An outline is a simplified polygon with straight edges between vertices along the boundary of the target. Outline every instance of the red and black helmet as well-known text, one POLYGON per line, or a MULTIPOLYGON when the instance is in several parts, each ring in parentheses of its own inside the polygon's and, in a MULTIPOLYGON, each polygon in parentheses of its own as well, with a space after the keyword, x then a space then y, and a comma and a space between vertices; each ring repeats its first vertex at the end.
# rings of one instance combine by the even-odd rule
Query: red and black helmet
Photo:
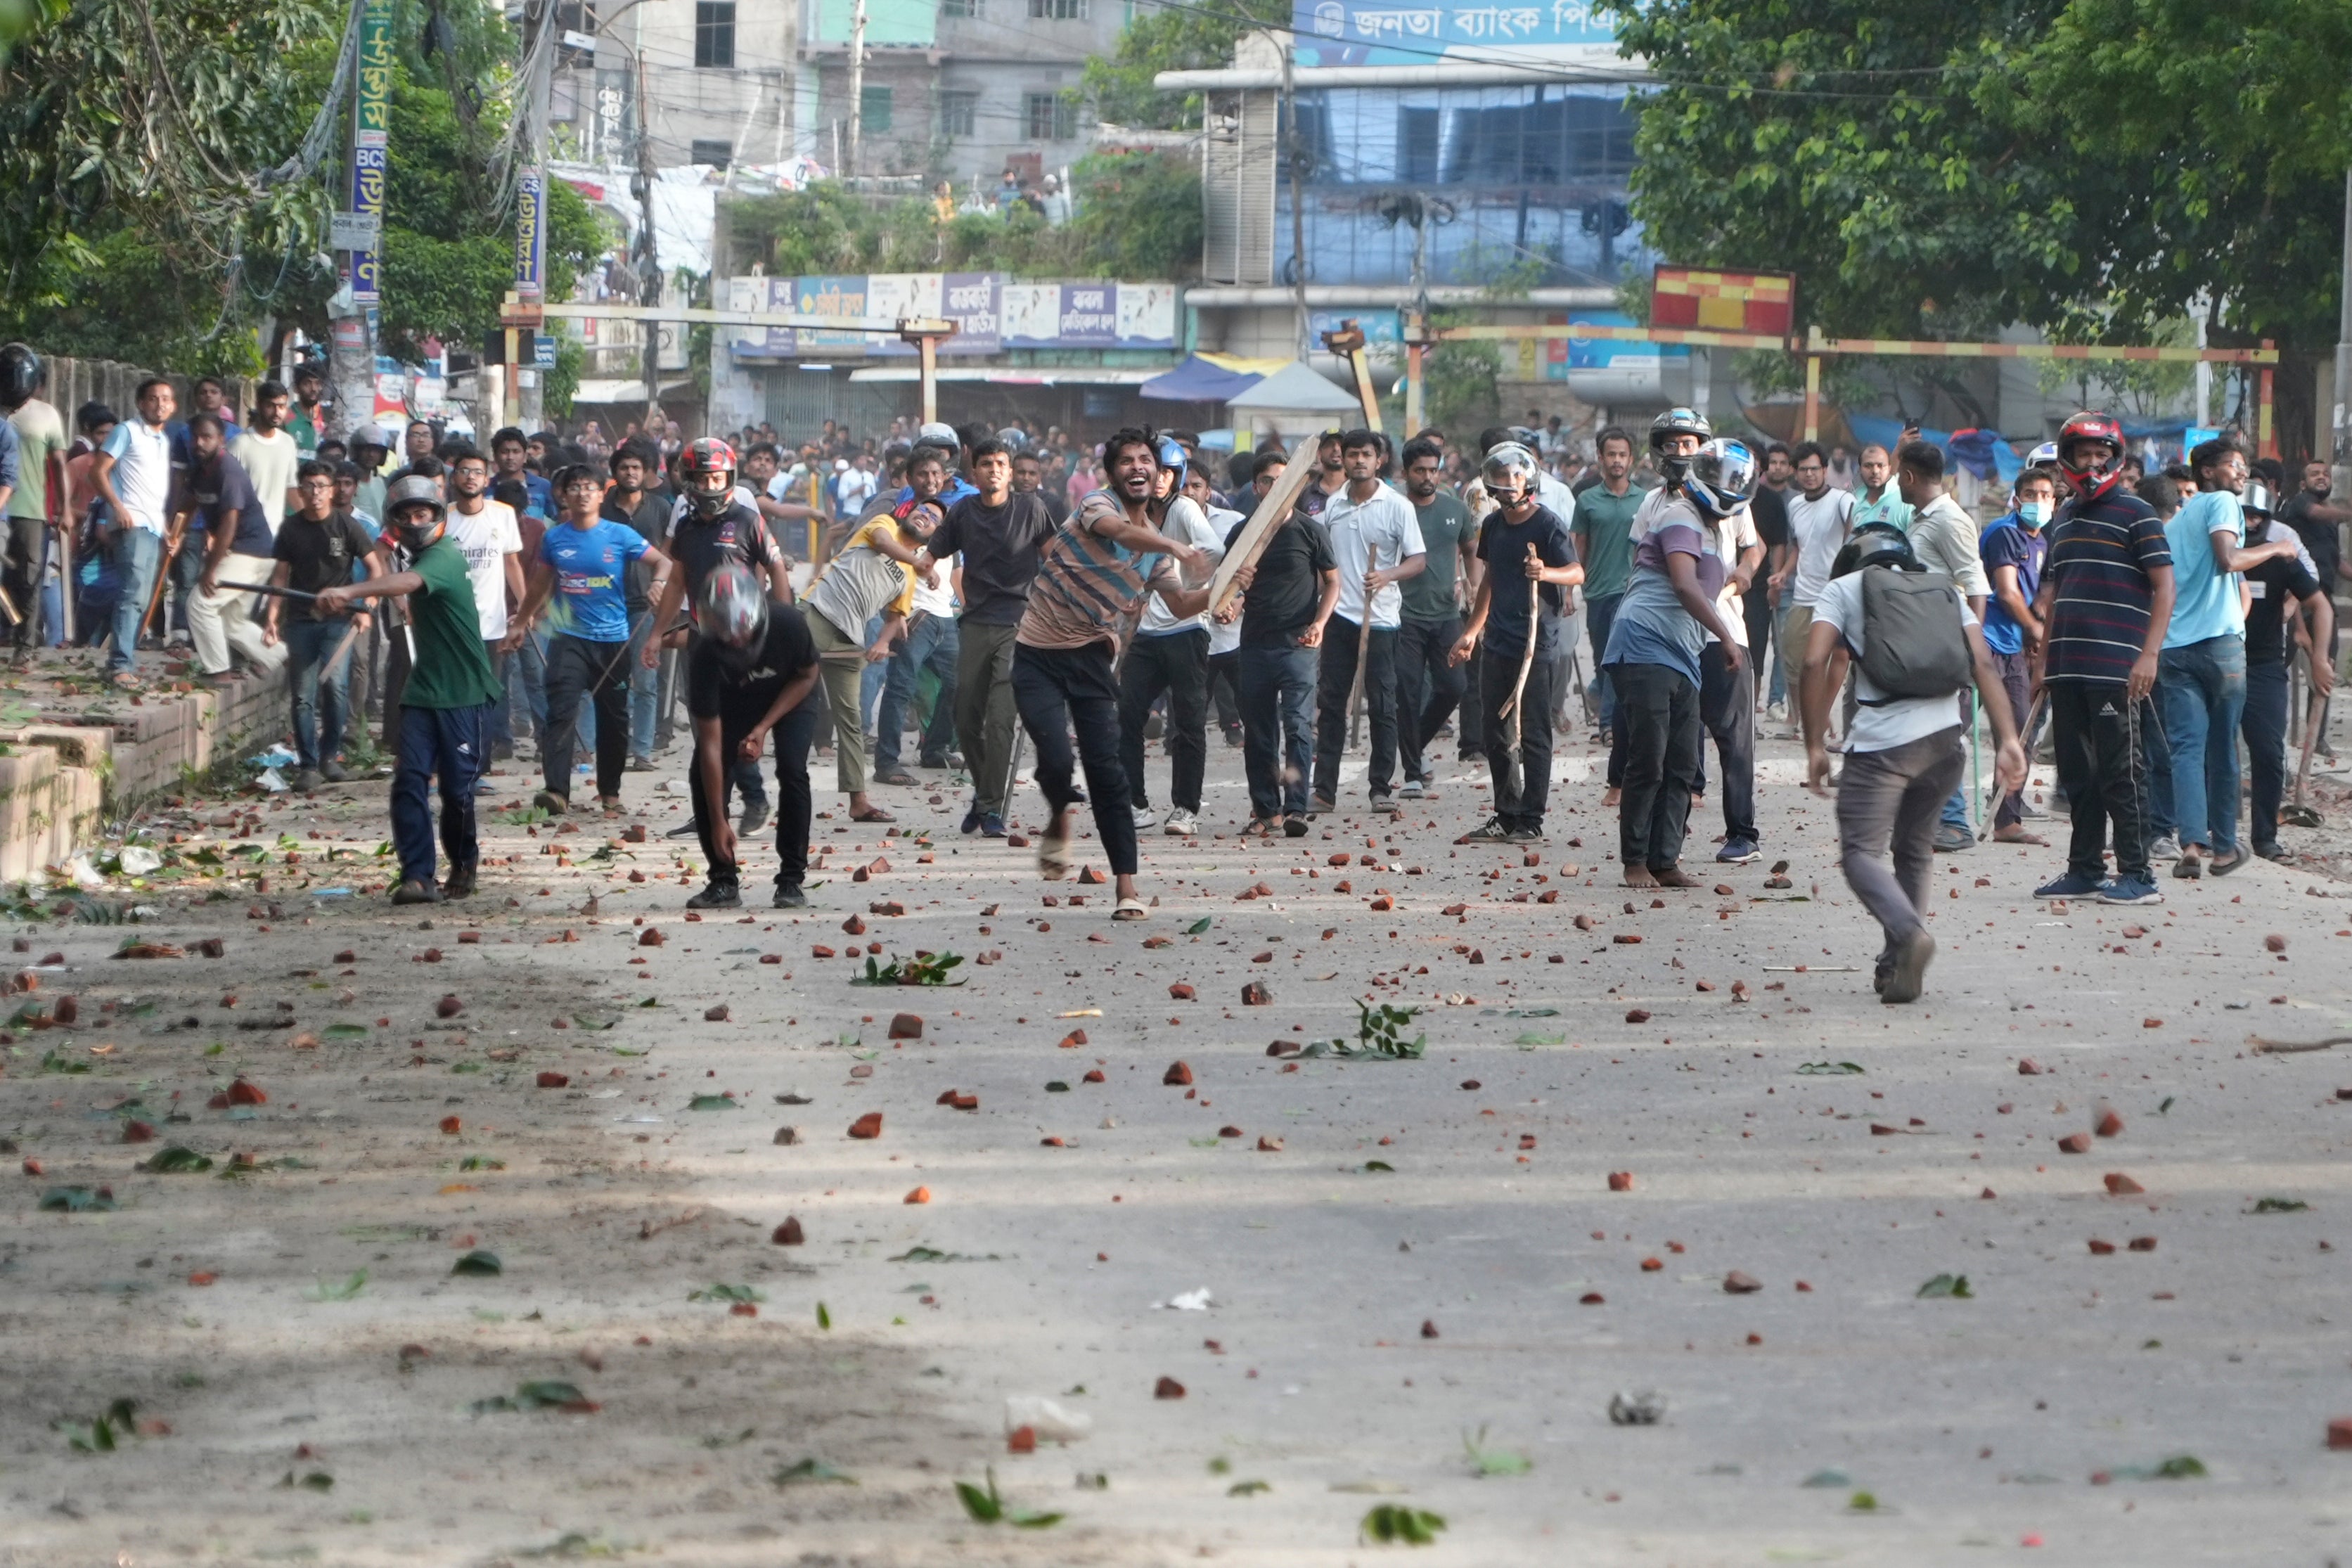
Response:
POLYGON ((2114 417, 2104 413, 2086 411, 2073 416, 2063 423, 2055 443, 2060 469, 2079 501, 2095 500, 2108 492, 2121 478, 2122 461, 2127 448, 2122 426, 2114 417), (2078 443, 2100 442, 2110 447, 2109 460, 2104 468, 2095 472, 2084 468, 2074 456, 2078 443))
POLYGON ((737 462, 731 447, 720 438, 707 437, 695 439, 681 450, 675 463, 678 484, 698 514, 711 518, 724 511, 730 503, 737 462), (707 491, 695 480, 712 474, 725 476, 725 482, 714 491, 707 491))

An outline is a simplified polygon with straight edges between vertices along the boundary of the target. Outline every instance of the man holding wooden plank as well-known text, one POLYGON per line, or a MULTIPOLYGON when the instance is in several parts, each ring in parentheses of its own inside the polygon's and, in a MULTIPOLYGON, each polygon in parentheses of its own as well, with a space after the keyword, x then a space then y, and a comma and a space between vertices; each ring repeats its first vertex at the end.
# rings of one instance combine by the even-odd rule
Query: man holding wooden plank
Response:
POLYGON ((1320 520, 1328 535, 1340 588, 1330 625, 1321 645, 1312 812, 1336 810, 1339 763, 1349 726, 1353 695, 1360 687, 1369 711, 1371 746, 1367 788, 1372 811, 1397 811, 1390 788, 1398 752, 1396 648, 1402 603, 1399 584, 1420 575, 1428 562, 1413 505, 1381 479, 1390 459, 1387 441, 1379 432, 1357 428, 1340 438, 1346 487, 1328 499, 1320 520))

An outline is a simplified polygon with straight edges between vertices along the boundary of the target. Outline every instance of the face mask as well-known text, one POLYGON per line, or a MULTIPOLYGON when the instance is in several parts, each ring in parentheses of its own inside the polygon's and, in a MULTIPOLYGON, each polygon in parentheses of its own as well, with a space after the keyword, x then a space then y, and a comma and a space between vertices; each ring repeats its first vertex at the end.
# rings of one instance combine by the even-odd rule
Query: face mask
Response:
POLYGON ((2047 500, 2035 500, 2020 503, 2018 513, 2021 524, 2031 530, 2038 531, 2048 523, 2053 512, 2053 502, 2047 500))

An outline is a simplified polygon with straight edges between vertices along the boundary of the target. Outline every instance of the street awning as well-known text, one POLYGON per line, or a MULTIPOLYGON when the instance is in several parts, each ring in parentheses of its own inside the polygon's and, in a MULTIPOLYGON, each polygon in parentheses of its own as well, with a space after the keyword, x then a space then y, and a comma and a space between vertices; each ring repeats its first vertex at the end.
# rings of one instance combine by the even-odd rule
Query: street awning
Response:
POLYGON ((1293 360, 1256 385, 1226 400, 1229 409, 1237 412, 1331 414, 1361 414, 1359 399, 1339 388, 1302 362, 1293 360))
MULTIPOLYGON (((646 401, 645 381, 635 378, 597 378, 582 380, 573 395, 574 404, 611 405, 643 404, 646 401)), ((661 382, 660 390, 664 396, 690 389, 693 384, 689 379, 661 382)))
MULTIPOLYGON (((1050 367, 941 367, 934 376, 938 383, 975 383, 1001 385, 1141 385, 1162 373, 1149 367, 1122 368, 1077 366, 1050 367)), ((849 378, 854 383, 914 384, 921 379, 919 365, 893 365, 862 368, 852 372, 849 378)))

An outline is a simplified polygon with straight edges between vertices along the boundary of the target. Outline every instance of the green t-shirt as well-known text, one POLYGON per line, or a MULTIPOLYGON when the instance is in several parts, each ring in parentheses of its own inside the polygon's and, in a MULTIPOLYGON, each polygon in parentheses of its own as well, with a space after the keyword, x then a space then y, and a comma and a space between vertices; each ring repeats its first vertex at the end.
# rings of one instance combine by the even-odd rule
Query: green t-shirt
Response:
POLYGON ((1630 533, 1633 521, 1647 493, 1637 485, 1630 485, 1622 497, 1612 494, 1605 485, 1595 483, 1577 494, 1572 531, 1586 574, 1582 591, 1587 599, 1610 598, 1623 595, 1630 583, 1634 545, 1630 533))
POLYGON ((480 633, 478 611, 464 554, 457 544, 446 538, 417 555, 409 568, 424 579, 424 588, 406 596, 404 606, 413 620, 415 656, 401 700, 404 705, 423 709, 461 709, 487 705, 500 695, 480 633))
POLYGON ((1415 513, 1426 552, 1426 564, 1420 574, 1401 584, 1403 618, 1420 622, 1441 622, 1456 616, 1455 591, 1462 540, 1472 529, 1466 507, 1457 497, 1441 489, 1427 505, 1415 504, 1415 513))
POLYGON ((68 437, 58 409, 42 399, 33 397, 8 416, 18 434, 20 447, 20 479, 7 507, 10 518, 38 520, 47 518, 48 502, 47 487, 50 457, 62 454, 68 448, 68 437))

